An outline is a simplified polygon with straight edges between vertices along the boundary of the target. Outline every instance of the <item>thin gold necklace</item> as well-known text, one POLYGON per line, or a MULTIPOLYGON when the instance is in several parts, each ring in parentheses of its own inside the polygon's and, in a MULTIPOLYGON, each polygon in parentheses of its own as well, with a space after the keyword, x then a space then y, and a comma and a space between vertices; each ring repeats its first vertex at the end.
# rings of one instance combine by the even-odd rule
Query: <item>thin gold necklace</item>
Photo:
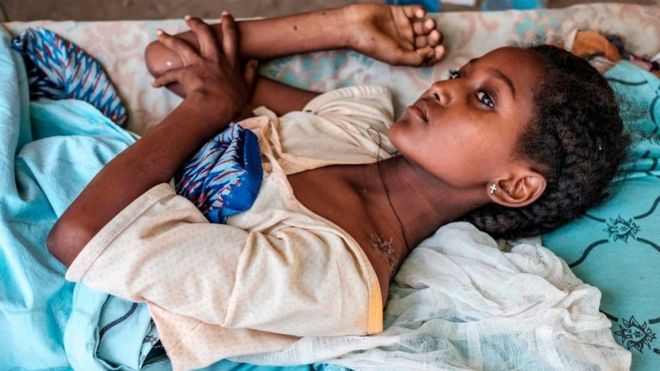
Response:
POLYGON ((377 166, 380 179, 387 197, 388 202, 399 224, 401 231, 402 237, 404 241, 408 254, 411 250, 410 248, 403 224, 391 200, 388 187, 384 180, 384 176, 383 176, 380 164, 380 151, 382 147, 382 137, 378 134, 377 166))

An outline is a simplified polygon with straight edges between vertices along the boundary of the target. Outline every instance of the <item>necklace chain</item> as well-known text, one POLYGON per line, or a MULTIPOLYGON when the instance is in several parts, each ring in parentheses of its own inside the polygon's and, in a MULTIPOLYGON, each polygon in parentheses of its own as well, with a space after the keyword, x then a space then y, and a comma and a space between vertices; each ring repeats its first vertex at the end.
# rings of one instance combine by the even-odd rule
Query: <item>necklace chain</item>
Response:
POLYGON ((389 190, 383 176, 380 164, 381 156, 380 158, 380 153, 382 146, 382 138, 379 133, 378 136, 377 166, 380 179, 386 194, 388 202, 399 224, 401 231, 402 237, 404 241, 408 254, 411 250, 410 248, 403 224, 392 202, 390 197, 389 190))

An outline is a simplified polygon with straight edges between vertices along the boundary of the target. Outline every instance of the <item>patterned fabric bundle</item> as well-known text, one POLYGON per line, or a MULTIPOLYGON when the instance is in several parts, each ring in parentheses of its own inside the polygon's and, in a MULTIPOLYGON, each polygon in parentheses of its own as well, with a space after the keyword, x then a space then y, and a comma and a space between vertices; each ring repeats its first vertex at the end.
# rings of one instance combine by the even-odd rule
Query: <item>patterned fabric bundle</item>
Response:
POLYGON ((226 217, 237 214, 250 208, 256 199, 261 184, 263 171, 261 164, 258 140, 256 135, 238 125, 233 124, 213 138, 199 150, 195 156, 187 163, 175 178, 176 186, 176 192, 192 201, 203 214, 213 223, 224 223, 226 217))
POLYGON ((29 78, 31 100, 46 98, 55 100, 66 99, 75 99, 84 101, 94 106, 106 116, 121 127, 125 127, 127 120, 126 110, 117 92, 99 63, 76 45, 43 28, 31 28, 24 31, 12 40, 12 47, 22 54, 25 63, 29 78))

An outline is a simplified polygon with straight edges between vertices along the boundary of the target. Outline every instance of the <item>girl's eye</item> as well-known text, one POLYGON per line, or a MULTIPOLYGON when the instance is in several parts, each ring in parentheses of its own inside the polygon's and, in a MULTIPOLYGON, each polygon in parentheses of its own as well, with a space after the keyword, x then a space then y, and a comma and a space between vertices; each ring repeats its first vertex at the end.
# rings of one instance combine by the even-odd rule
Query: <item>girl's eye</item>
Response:
MULTIPOLYGON (((488 93, 482 90, 478 91, 477 90, 476 96, 479 101, 483 104, 487 105, 489 107, 494 109, 495 107, 494 101, 488 93)), ((461 77, 462 77, 460 71, 456 70, 449 70, 449 78, 450 80, 457 79, 461 77)))
POLYGON ((494 108, 494 103, 492 99, 489 94, 483 91, 478 91, 476 94, 477 99, 482 103, 490 107, 490 108, 494 108))

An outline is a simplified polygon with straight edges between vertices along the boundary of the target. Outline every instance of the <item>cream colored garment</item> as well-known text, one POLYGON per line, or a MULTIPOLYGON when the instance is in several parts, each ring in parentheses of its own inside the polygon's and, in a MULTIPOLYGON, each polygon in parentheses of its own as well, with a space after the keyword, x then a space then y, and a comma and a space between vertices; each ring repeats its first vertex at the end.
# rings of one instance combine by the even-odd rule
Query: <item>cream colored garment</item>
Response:
POLYGON ((281 350, 291 345, 302 336, 368 335, 382 332, 382 298, 377 277, 365 254, 354 239, 333 223, 313 214, 295 199, 285 175, 336 163, 356 164, 374 162, 382 141, 381 157, 388 157, 394 151, 385 134, 392 122, 393 111, 390 93, 385 87, 363 86, 342 89, 321 95, 310 102, 303 111, 290 113, 278 119, 272 112, 262 108, 257 111, 261 116, 243 121, 241 125, 258 135, 264 161, 264 180, 255 203, 250 210, 228 219, 227 225, 210 224, 191 202, 175 193, 168 184, 157 185, 129 205, 94 237, 70 266, 66 278, 128 300, 147 302, 163 343, 175 369, 200 368, 226 357, 281 350))

